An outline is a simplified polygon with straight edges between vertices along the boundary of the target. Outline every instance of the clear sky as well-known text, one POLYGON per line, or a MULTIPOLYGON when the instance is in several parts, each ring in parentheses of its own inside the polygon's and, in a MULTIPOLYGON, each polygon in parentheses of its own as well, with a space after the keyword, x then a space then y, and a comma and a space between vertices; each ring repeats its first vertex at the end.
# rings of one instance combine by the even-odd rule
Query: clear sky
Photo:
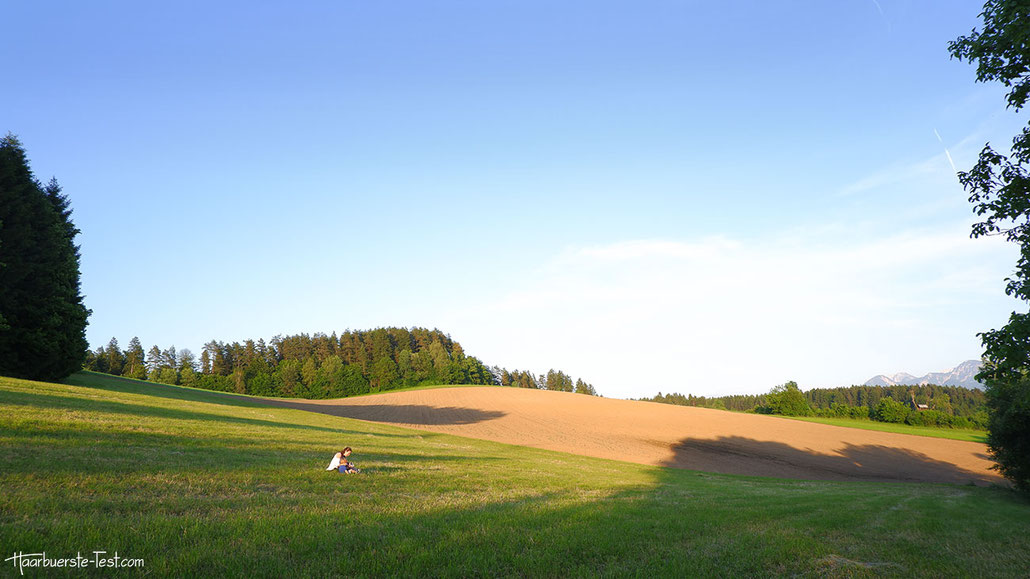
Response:
POLYGON ((82 276, 92 347, 138 336, 145 346, 199 349, 206 342, 393 326, 439 327, 487 364, 540 372, 555 368, 590 382, 605 396, 638 397, 673 391, 706 395, 763 392, 790 379, 806 388, 851 385, 879 373, 941 371, 981 354, 977 332, 1000 326, 1020 304, 1003 294, 1004 279, 1014 268, 1017 252, 998 240, 968 239, 973 214, 953 171, 970 168, 985 141, 1004 149, 1027 118, 1004 108, 1003 87, 976 84, 973 66, 949 58, 946 43, 978 25, 979 2, 878 0, 742 1, 562 1, 58 2, 0 3, 6 50, 0 105, 0 128, 21 138, 38 179, 56 176, 71 200, 82 247, 82 276))

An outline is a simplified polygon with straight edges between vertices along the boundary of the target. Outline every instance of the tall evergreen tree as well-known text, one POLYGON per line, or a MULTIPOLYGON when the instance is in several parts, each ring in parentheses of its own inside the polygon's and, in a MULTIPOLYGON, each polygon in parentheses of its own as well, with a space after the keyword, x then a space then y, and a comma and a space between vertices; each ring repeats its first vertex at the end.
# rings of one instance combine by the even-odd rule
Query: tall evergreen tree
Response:
POLYGON ((82 368, 88 349, 85 330, 90 312, 84 305, 80 290, 79 249, 73 241, 78 232, 73 223, 68 200, 55 180, 43 187, 32 175, 23 146, 12 134, 0 139, 0 317, 0 374, 39 380, 59 380, 82 368))
POLYGON ((84 369, 91 371, 104 373, 108 373, 108 363, 105 347, 98 347, 96 351, 88 351, 83 366, 84 369))
POLYGON ((105 372, 116 375, 121 375, 126 361, 124 353, 120 350, 118 342, 116 338, 112 337, 104 351, 104 355, 106 359, 107 371, 105 372))
POLYGON ((397 364, 390 357, 382 357, 373 362, 371 370, 370 382, 373 387, 382 390, 390 388, 393 383, 399 377, 397 364))
POLYGON ((147 354, 145 363, 149 374, 158 371, 164 362, 164 358, 160 349, 157 345, 153 345, 147 353, 147 354))
POLYGON ((200 363, 201 373, 206 374, 211 373, 211 357, 208 349, 204 349, 201 354, 200 363))
POLYGON ((179 358, 175 346, 173 345, 161 352, 161 357, 162 359, 161 366, 164 367, 176 369, 179 367, 179 358))
POLYGON ((138 337, 134 337, 129 341, 129 346, 125 353, 125 364, 122 375, 136 379, 145 379, 147 374, 145 364, 145 354, 140 341, 138 337))

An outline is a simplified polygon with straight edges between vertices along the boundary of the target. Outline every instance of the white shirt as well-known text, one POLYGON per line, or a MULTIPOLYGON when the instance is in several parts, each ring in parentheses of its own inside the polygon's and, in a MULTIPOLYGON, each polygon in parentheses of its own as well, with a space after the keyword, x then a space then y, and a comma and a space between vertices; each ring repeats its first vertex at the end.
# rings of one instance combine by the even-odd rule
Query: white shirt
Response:
POLYGON ((328 467, 327 466, 326 471, 338 469, 341 463, 341 457, 333 455, 334 456, 328 467))

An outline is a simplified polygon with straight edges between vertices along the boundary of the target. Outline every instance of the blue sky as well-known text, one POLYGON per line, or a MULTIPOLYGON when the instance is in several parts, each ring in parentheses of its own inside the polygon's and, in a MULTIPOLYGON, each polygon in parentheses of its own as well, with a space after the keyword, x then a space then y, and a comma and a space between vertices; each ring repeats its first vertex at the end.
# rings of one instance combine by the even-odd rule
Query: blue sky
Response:
POLYGON ((1017 252, 997 240, 968 240, 973 214, 951 166, 969 168, 985 141, 1004 147, 1027 119, 1004 108, 1002 87, 975 84, 973 66, 949 59, 945 44, 977 26, 978 3, 939 1, 654 2, 211 2, 43 2, 0 6, 12 57, 5 62, 6 89, 0 92, 0 129, 20 136, 39 179, 56 176, 71 199, 81 235, 83 292, 93 313, 87 334, 93 347, 138 336, 144 344, 199 350, 204 342, 390 326, 440 327, 488 364, 543 372, 553 367, 584 378, 607 396, 636 397, 671 391, 699 394, 762 392, 789 379, 805 388, 860 383, 876 373, 941 371, 980 354, 976 332, 999 326, 1019 304, 1002 293, 1017 252))

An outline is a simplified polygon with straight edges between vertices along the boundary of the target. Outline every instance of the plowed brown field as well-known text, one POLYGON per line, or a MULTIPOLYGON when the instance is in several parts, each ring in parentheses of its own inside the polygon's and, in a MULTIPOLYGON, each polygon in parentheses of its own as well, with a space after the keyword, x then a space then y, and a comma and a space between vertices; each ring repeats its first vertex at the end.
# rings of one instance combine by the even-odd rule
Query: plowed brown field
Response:
POLYGON ((430 431, 622 461, 724 473, 803 479, 1004 484, 1004 480, 992 470, 985 444, 839 427, 773 417, 645 402, 609 399, 569 393, 497 387, 461 387, 392 393, 333 400, 307 401, 276 400, 270 404, 430 431))

